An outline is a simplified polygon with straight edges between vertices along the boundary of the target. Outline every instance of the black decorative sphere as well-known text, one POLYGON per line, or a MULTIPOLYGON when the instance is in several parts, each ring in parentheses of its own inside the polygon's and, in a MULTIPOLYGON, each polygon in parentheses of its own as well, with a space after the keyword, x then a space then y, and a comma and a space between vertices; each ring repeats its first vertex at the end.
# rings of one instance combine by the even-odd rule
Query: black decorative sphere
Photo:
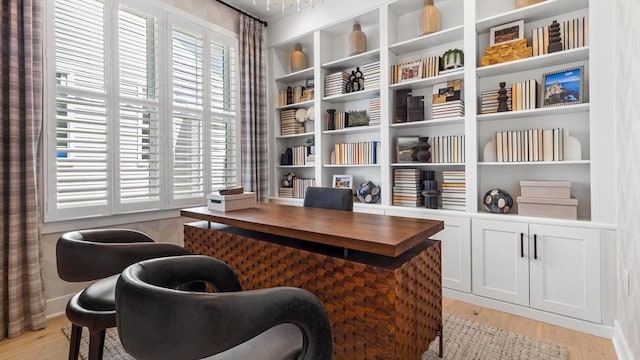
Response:
POLYGON ((282 176, 281 182, 281 186, 284 187, 293 187, 293 181, 296 177, 296 175, 292 172, 290 172, 282 176))
POLYGON ((359 185, 356 194, 358 198, 361 202, 368 203, 377 203, 380 199, 380 194, 381 190, 379 185, 372 181, 368 180, 359 185))
POLYGON ((483 204, 486 209, 490 212, 495 213, 509 213, 513 206, 513 200, 509 193, 503 190, 499 189, 492 189, 486 193, 483 200, 483 204))

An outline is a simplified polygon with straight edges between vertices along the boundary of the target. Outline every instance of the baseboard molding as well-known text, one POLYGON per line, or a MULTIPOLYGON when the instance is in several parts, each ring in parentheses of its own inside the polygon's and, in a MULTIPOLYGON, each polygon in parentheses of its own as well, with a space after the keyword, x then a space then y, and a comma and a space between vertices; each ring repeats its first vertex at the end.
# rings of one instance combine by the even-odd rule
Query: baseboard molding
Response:
POLYGON ((68 302, 75 293, 66 295, 52 299, 46 300, 46 315, 47 319, 53 318, 55 317, 64 316, 66 311, 66 306, 68 302))
POLYGON ((503 302, 471 294, 448 289, 443 289, 443 296, 497 310, 559 326, 605 338, 612 339, 614 334, 613 327, 601 324, 597 324, 564 316, 537 310, 521 306, 503 302))
POLYGON ((623 332, 619 322, 616 320, 614 320, 614 336, 612 340, 618 359, 637 360, 633 356, 623 332))

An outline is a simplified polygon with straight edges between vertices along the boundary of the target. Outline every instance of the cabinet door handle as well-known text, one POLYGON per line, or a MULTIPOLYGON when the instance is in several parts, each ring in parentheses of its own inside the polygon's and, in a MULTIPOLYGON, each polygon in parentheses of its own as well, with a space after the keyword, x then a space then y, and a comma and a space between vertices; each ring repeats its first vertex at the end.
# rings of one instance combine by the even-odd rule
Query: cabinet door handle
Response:
POLYGON ((522 232, 520 237, 521 253, 521 258, 524 258, 524 244, 523 239, 524 235, 522 232))
POLYGON ((537 259, 537 236, 538 235, 534 234, 534 259, 538 260, 537 259))

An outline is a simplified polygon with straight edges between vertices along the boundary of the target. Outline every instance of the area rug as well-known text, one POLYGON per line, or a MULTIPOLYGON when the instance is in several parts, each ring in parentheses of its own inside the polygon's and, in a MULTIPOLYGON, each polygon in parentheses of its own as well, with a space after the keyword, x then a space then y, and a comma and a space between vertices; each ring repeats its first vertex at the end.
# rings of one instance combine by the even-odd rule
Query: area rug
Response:
MULTIPOLYGON (((444 358, 448 360, 496 360, 500 359, 509 360, 568 360, 568 352, 566 348, 540 341, 521 335, 478 323, 459 317, 444 313, 444 358)), ((103 360, 131 360, 134 359, 124 351, 120 343, 116 328, 110 328, 106 333, 103 360)), ((421 360, 438 360, 438 340, 436 339, 424 354, 421 360)), ((89 342, 87 329, 84 329, 82 338, 80 352, 82 360, 87 360, 87 355, 89 342)), ((61 330, 69 339, 70 335, 70 324, 61 330)))

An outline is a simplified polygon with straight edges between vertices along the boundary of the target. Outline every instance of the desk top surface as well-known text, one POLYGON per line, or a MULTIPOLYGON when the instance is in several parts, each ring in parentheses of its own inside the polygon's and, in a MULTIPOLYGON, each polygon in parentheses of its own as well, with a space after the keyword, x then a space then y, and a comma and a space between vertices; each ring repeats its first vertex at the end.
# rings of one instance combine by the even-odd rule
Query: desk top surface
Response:
POLYGON ((444 225, 442 221, 360 213, 347 211, 282 205, 267 203, 260 203, 254 208, 224 212, 209 210, 206 206, 185 209, 181 210, 181 216, 229 225, 240 228, 295 238, 313 242, 394 257, 398 256, 443 229, 444 225))

